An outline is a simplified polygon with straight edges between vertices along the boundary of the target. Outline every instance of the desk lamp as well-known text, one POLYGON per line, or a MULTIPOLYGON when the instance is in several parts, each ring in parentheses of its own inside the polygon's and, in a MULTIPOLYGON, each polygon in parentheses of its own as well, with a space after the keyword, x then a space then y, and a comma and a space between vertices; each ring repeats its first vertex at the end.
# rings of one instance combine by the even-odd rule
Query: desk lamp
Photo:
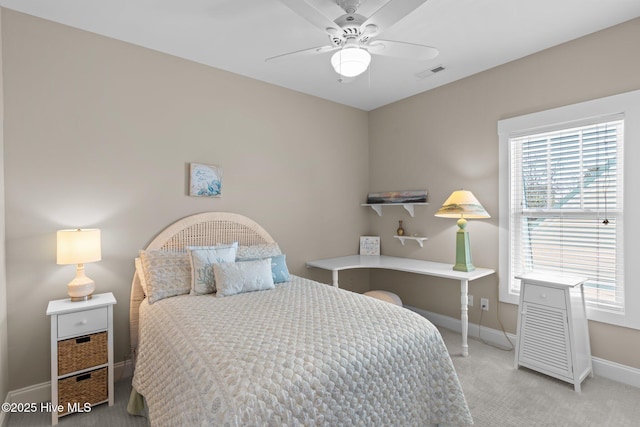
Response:
POLYGON ((68 284, 68 294, 72 301, 85 301, 90 299, 95 288, 95 282, 85 275, 84 264, 101 260, 100 229, 71 229, 57 231, 57 264, 62 265, 73 264, 77 264, 76 274, 75 278, 68 284))
POLYGON ((490 216, 474 195, 470 191, 458 190, 452 193, 435 215, 436 217, 453 218, 459 218, 457 224, 459 228, 456 235, 456 262, 453 268, 454 270, 467 272, 475 270, 472 261, 468 232, 466 231, 467 219, 477 219, 490 218, 490 216))

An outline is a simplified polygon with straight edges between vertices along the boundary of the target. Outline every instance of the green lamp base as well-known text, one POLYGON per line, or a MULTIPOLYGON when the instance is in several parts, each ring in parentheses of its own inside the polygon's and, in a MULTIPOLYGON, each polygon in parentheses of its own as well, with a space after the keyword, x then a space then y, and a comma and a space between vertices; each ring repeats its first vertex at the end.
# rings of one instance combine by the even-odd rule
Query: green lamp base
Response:
MULTIPOLYGON (((456 235, 456 262, 454 266, 453 265, 453 270, 467 272, 474 271, 475 269, 472 263, 471 251, 470 246, 469 239, 469 235, 467 231, 461 226, 456 235)), ((466 227, 466 220, 464 225, 466 227)), ((457 224, 460 226, 460 223, 457 224)))

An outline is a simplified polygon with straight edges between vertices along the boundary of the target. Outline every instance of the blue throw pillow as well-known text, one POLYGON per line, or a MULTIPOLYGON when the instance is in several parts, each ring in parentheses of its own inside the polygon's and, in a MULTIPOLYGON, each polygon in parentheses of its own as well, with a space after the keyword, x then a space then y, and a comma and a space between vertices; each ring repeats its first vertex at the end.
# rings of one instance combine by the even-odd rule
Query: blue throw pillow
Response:
POLYGON ((274 283, 279 283, 286 282, 290 280, 290 275, 286 263, 286 254, 281 254, 271 257, 271 266, 274 283))

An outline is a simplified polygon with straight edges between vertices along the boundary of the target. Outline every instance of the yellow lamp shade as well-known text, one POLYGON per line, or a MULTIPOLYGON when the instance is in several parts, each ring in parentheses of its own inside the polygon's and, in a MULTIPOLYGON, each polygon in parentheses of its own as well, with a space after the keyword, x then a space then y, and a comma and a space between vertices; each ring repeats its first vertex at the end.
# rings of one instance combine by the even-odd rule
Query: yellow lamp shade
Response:
POLYGON ((435 214, 436 217, 455 218, 477 219, 490 218, 488 213, 477 199, 472 192, 464 190, 457 190, 452 193, 442 206, 435 214))

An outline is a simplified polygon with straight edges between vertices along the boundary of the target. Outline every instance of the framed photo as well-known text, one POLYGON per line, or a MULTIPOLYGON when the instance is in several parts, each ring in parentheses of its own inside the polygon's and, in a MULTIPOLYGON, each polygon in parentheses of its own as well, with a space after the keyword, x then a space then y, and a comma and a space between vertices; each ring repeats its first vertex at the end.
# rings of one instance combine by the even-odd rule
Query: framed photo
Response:
POLYGON ((380 255, 380 236, 360 236, 360 255, 371 255, 376 256, 380 255))
POLYGON ((194 163, 190 163, 190 177, 189 196, 206 197, 221 197, 222 183, 222 170, 219 166, 194 163))
POLYGON ((399 203, 405 204, 408 203, 427 203, 428 190, 404 190, 402 191, 397 191, 375 192, 368 193, 367 200, 367 204, 399 203))

